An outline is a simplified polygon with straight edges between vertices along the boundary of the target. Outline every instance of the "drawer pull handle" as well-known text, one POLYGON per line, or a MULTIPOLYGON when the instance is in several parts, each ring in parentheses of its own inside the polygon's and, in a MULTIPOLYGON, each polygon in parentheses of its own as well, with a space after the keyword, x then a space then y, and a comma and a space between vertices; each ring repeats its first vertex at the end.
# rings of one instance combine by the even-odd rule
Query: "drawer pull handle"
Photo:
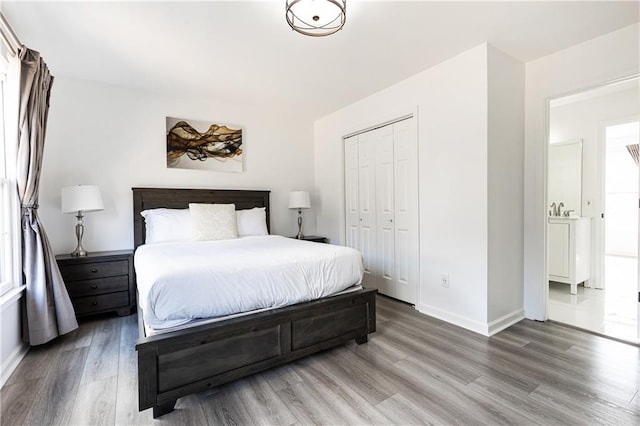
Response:
POLYGON ((96 289, 99 287, 95 284, 94 284, 92 285, 91 286, 92 289, 96 289))
POLYGON ((92 304, 93 306, 97 306, 98 302, 97 301, 93 301, 92 304))
POLYGON ((95 268, 92 268, 91 271, 92 273, 96 273, 99 271, 95 268))

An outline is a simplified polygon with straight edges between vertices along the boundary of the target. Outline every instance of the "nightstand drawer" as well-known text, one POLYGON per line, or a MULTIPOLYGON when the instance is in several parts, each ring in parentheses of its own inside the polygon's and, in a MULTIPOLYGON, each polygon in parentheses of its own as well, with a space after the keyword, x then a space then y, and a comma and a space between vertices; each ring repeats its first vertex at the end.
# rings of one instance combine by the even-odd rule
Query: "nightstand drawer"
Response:
POLYGON ((111 293, 102 295, 86 297, 74 298, 71 300, 76 312, 76 315, 80 315, 102 311, 106 311, 111 310, 125 306, 127 306, 129 302, 129 291, 122 291, 124 292, 111 293))
POLYGON ((121 261, 99 262, 93 262, 65 265, 61 266, 60 269, 64 280, 69 282, 96 278, 109 277, 120 275, 128 275, 129 271, 129 264, 127 260, 119 260, 121 261))
POLYGON ((128 290, 129 282, 128 276, 124 275, 120 276, 85 280, 79 281, 72 281, 66 282, 67 289, 71 298, 75 297, 92 296, 128 290))

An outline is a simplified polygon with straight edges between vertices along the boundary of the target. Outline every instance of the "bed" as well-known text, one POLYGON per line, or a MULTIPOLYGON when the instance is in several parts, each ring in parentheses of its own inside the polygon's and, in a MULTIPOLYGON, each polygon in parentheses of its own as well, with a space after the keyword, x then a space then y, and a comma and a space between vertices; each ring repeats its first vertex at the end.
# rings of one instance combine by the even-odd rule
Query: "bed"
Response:
MULTIPOLYGON (((140 306, 138 315, 140 336, 135 346, 138 353, 139 410, 153 408, 153 417, 156 418, 172 411, 178 398, 247 376, 344 343, 353 339, 359 344, 367 342, 369 333, 375 332, 375 289, 358 289, 307 302, 258 312, 153 335, 147 335, 140 306)), ((136 249, 145 242, 145 222, 140 214, 143 210, 159 208, 184 209, 191 203, 204 203, 235 204, 238 210, 265 207, 267 223, 269 227, 269 191, 145 188, 133 188, 134 245, 136 249)))

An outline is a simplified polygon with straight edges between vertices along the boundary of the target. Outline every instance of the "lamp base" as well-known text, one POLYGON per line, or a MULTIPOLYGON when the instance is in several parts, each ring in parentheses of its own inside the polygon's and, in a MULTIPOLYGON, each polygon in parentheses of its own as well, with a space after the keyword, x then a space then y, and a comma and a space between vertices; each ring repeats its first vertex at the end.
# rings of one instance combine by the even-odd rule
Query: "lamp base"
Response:
POLYGON ((298 225, 298 232, 296 236, 297 239, 301 239, 305 237, 304 236, 302 232, 302 215, 301 217, 302 210, 300 209, 298 209, 298 219, 297 217, 298 225))
POLYGON ((88 252, 86 251, 81 247, 80 248, 76 248, 73 252, 70 253, 70 256, 79 257, 87 256, 88 252))
POLYGON ((84 232, 83 217, 82 211, 78 211, 76 216, 77 220, 77 223, 75 227, 75 231, 77 240, 77 245, 74 251, 69 254, 75 257, 80 257, 87 256, 87 252, 82 246, 82 240, 84 232))

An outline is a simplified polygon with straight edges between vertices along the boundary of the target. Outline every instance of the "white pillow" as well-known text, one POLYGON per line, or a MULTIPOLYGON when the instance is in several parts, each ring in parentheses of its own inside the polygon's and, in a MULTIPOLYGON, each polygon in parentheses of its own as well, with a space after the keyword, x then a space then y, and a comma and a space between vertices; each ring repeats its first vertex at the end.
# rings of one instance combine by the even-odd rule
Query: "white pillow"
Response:
POLYGON ((145 210, 140 213, 144 218, 146 231, 145 239, 145 243, 166 242, 190 241, 190 214, 189 209, 175 209, 160 208, 145 210))
POLYGON ((268 235, 268 231, 266 223, 266 209, 263 207, 255 207, 257 208, 236 211, 237 221, 238 236, 268 235))
POLYGON ((238 237, 237 220, 234 204, 203 204, 189 203, 189 209, 191 216, 191 238, 195 241, 206 241, 213 240, 234 239, 238 237))

